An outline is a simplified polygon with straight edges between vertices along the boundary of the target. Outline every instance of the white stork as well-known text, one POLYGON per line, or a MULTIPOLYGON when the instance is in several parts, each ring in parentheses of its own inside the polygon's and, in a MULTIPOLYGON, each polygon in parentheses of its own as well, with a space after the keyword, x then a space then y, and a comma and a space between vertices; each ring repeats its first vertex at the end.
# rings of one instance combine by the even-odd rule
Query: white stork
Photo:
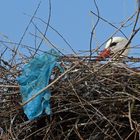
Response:
POLYGON ((108 57, 113 59, 114 61, 113 57, 114 59, 116 55, 117 58, 120 52, 120 57, 119 55, 120 60, 122 60, 126 57, 127 57, 129 52, 130 46, 131 45, 127 45, 128 41, 126 38, 120 37, 112 37, 112 38, 108 40, 105 46, 105 48, 99 55, 97 59, 100 60, 100 59, 104 59, 108 57))

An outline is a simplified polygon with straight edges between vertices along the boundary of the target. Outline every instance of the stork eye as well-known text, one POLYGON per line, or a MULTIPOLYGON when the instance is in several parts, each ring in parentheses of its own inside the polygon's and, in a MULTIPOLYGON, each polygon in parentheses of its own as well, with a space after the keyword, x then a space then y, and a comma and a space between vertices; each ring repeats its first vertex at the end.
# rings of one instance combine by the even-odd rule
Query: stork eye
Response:
POLYGON ((109 47, 116 46, 118 42, 112 42, 109 47))

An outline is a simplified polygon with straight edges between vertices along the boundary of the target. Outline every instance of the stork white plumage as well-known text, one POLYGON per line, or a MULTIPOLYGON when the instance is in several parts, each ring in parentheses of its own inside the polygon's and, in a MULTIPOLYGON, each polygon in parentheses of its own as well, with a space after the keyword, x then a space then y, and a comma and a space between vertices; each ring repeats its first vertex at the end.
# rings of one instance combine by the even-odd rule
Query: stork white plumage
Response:
POLYGON ((121 60, 128 56, 129 51, 130 47, 130 46, 129 44, 126 48, 126 46, 128 42, 129 41, 125 38, 121 37, 114 37, 110 39, 109 39, 106 44, 105 47, 105 48, 99 55, 98 59, 104 59, 108 57, 113 58, 114 56, 114 59, 116 54, 116 57, 118 53, 119 57, 119 58, 121 58, 121 60), (121 53, 119 56, 119 52, 121 53), (122 49, 122 54, 121 52, 122 49))

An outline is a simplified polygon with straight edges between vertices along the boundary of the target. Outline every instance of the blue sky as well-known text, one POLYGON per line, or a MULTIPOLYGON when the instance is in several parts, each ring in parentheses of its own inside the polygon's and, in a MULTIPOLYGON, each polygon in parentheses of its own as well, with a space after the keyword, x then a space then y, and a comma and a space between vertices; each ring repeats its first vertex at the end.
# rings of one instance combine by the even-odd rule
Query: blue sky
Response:
MULTIPOLYGON (((94 4, 94 0, 90 0, 86 1, 82 0, 51 0, 51 16, 50 25, 59 31, 67 40, 76 51, 83 50, 89 50, 90 35, 92 27, 95 23, 97 19, 90 11, 97 13, 97 10, 94 4)), ((19 42, 28 24, 31 17, 26 15, 33 15, 34 12, 40 0, 26 0, 22 1, 16 0, 8 1, 10 0, 2 0, 0 6, 0 16, 1 20, 0 33, 7 35, 11 41, 15 42, 19 42)), ((97 3, 100 12, 100 16, 106 19, 118 27, 120 26, 120 23, 124 21, 133 14, 136 10, 136 0, 98 0, 97 3)), ((112 27, 106 23, 100 20, 95 32, 95 35, 93 41, 92 48, 99 46, 117 30, 112 27)), ((59 49, 65 53, 72 53, 72 52, 63 40, 53 31, 49 28, 47 34, 47 38, 51 40, 59 49)), ((49 7, 48 0, 42 0, 41 4, 36 16, 42 19, 47 22, 49 14, 49 7)), ((35 33, 35 29, 32 24, 28 30, 21 44, 26 44, 34 47, 34 38, 33 34, 35 33)), ((126 25, 132 24, 132 25, 127 27, 123 29, 124 33, 129 37, 131 33, 133 23, 134 19, 126 25)), ((34 20, 36 24, 41 31, 44 31, 45 25, 38 20, 34 20)), ((139 43, 139 33, 132 42, 132 47, 139 43)), ((50 47, 44 43, 41 49, 46 50, 50 47)), ((116 36, 124 36, 120 33, 117 33, 116 36)), ((133 55, 137 51, 132 51, 131 55, 133 55)))

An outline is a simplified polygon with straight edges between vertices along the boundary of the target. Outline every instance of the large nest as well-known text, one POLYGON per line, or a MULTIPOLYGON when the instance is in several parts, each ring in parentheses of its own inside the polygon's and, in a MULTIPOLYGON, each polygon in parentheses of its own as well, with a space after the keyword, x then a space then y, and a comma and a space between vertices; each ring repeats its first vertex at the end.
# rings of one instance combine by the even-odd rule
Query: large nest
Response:
POLYGON ((51 100, 52 116, 47 116, 45 115, 37 119, 29 122, 23 112, 21 104, 21 99, 18 86, 16 83, 15 76, 11 74, 11 69, 9 71, 1 67, 1 72, 0 105, 1 106, 0 113, 0 131, 2 139, 6 139, 10 140, 17 139, 37 139, 64 140, 78 139, 82 140, 123 139, 138 139, 140 131, 140 119, 140 77, 138 69, 123 67, 119 67, 115 64, 110 63, 102 64, 95 62, 83 61, 73 58, 74 62, 63 59, 60 61, 63 63, 63 67, 66 69, 66 73, 62 78, 60 72, 56 69, 53 71, 59 75, 54 80, 49 82, 54 82, 50 87, 52 95, 51 100))

